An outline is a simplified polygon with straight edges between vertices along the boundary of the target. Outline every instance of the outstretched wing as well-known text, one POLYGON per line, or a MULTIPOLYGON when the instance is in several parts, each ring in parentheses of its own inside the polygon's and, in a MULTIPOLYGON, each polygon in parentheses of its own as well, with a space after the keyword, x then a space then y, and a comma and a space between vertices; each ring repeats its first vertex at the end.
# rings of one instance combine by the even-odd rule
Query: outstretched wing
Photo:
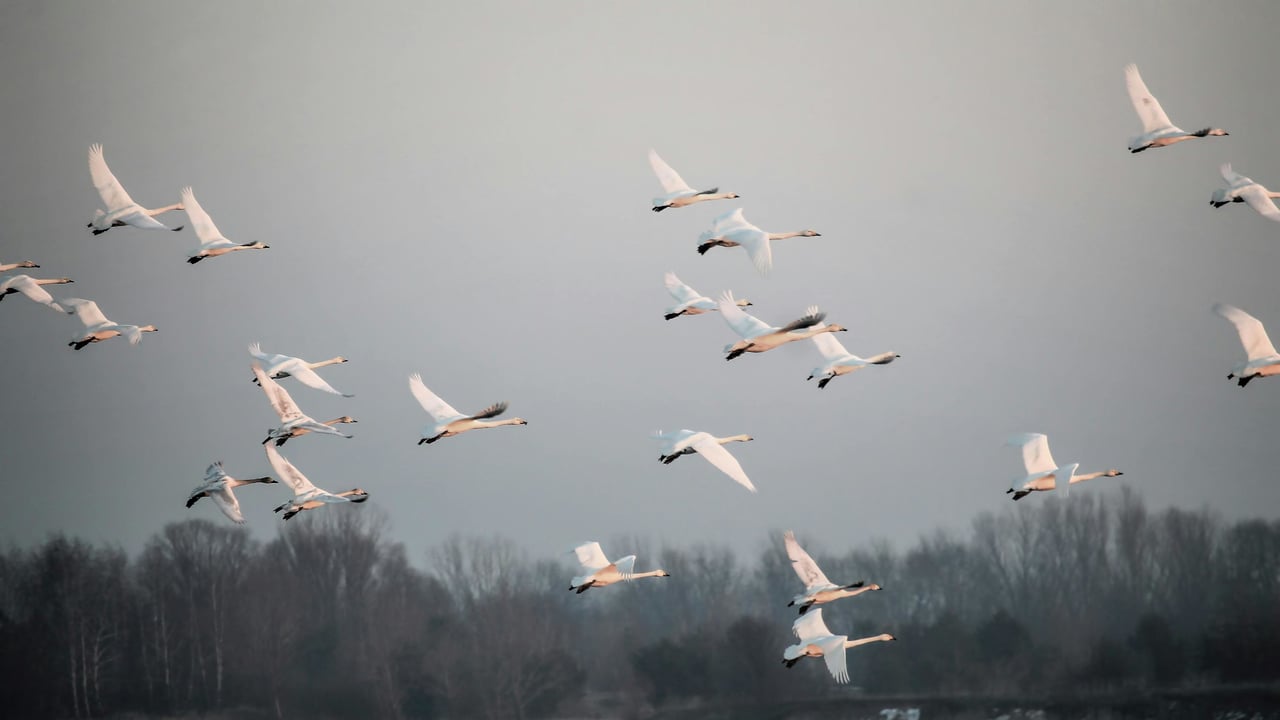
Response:
POLYGON ((1024 465, 1027 474, 1030 475, 1052 471, 1058 467, 1050 452, 1046 435, 1041 433, 1025 433, 1010 437, 1006 444, 1010 446, 1016 446, 1021 447, 1024 465))
POLYGON ((181 201, 199 241, 203 245, 207 245, 219 240, 224 239, 212 221, 210 217, 195 198, 192 188, 188 186, 183 188, 181 192, 181 201))
POLYGON ((346 397, 352 396, 340 392, 331 386, 320 376, 304 362, 299 360, 295 363, 290 363, 280 369, 286 372, 303 384, 309 387, 329 393, 346 397))
POLYGON ((742 207, 727 212, 715 218, 712 222, 712 227, 700 235, 699 243, 720 237, 732 230, 743 228, 756 228, 752 224, 745 220, 742 207))
POLYGON ((805 316, 791 322, 779 329, 779 332, 788 332, 808 328, 821 323, 825 317, 825 313, 818 311, 816 306, 810 306, 805 316))
POLYGON ((1280 211, 1262 186, 1255 183, 1252 183, 1238 192, 1248 205, 1264 217, 1274 221, 1280 221, 1280 211))
POLYGON ((623 580, 631 580, 630 576, 634 573, 634 567, 636 559, 636 555, 629 555, 616 560, 613 564, 614 569, 621 575, 623 580))
POLYGON ((495 417, 505 412, 508 406, 506 402, 500 401, 484 409, 473 415, 469 416, 469 419, 477 420, 495 417))
POLYGON ((317 489, 297 468, 277 451, 273 443, 267 443, 265 447, 268 460, 272 467, 283 483, 289 486, 294 492, 296 497, 311 493, 315 493, 317 489))
POLYGON ((1058 469, 1055 479, 1055 488, 1058 492, 1059 496, 1064 498, 1068 496, 1072 478, 1078 468, 1078 463, 1073 463, 1058 469))
POLYGON ((793 631, 796 637, 803 642, 832 635, 831 631, 826 626, 822 616, 822 608, 816 608, 799 617, 793 623, 793 631))
MULTIPOLYGON (((851 355, 833 333, 820 333, 811 338, 817 347, 821 355, 830 363, 847 357, 851 355)), ((812 327, 819 328, 826 327, 824 322, 818 322, 812 327)), ((816 306, 809 309, 809 314, 815 314, 817 310, 816 306)))
POLYGON ((736 459, 714 438, 708 434, 702 433, 703 437, 699 437, 691 443, 692 448, 713 465, 753 493, 757 490, 747 476, 736 459))
POLYGON ((103 148, 101 144, 93 144, 89 150, 88 159, 91 176, 94 186, 106 207, 106 213, 114 212, 136 204, 131 198, 107 166, 103 153, 103 148))
POLYGON ((460 413, 427 388, 418 373, 413 373, 409 379, 409 386, 413 395, 424 409, 438 424, 451 419, 462 417, 460 413))
POLYGON ((245 520, 242 514, 238 500, 230 488, 225 487, 220 490, 208 493, 208 495, 215 504, 229 519, 238 524, 244 524, 245 520))
POLYGON ((839 683, 849 683, 846 654, 844 645, 847 636, 832 636, 820 640, 814 643, 822 650, 825 663, 832 677, 839 683))
POLYGON ((772 266, 771 242, 767 233, 749 224, 745 227, 739 227, 728 230, 723 234, 726 239, 736 242, 747 252, 758 272, 762 276, 768 276, 772 266))
POLYGON ((1143 124, 1143 132, 1147 133, 1173 126, 1158 102, 1150 92, 1141 77, 1135 64, 1129 64, 1125 69, 1127 88, 1133 105, 1143 124))
POLYGON ((784 533, 784 542, 787 554, 791 561, 794 570, 806 588, 831 584, 829 580, 806 551, 798 543, 793 532, 789 530, 784 533))
POLYGON ((1277 355, 1276 350, 1269 339, 1261 322, 1244 311, 1233 306, 1222 303, 1216 303, 1213 307, 1213 311, 1233 324, 1250 361, 1277 355))
POLYGON ((96 302, 77 298, 68 298, 63 301, 64 306, 70 307, 85 327, 90 328, 110 322, 100 310, 96 302))
POLYGON ((733 331, 746 340, 764 334, 772 332, 773 328, 741 309, 730 291, 725 291, 721 296, 717 304, 720 314, 733 331))
POLYGON ((610 562, 603 552, 598 542, 592 541, 581 544, 573 549, 580 564, 586 569, 592 572, 595 572, 608 566, 610 562))
POLYGON ((665 192, 669 194, 686 191, 693 192, 692 188, 680 177, 678 173, 665 162, 654 150, 650 149, 648 157, 652 168, 659 180, 665 192))
POLYGON ((260 364, 255 362, 253 366, 253 370, 264 392, 283 423, 287 423, 305 416, 291 398, 286 390, 264 372, 260 364))
POLYGON ((46 305, 61 312, 66 311, 55 302, 51 294, 47 291, 33 279, 25 275, 19 275, 10 279, 8 284, 10 288, 15 289, 35 302, 46 305))
POLYGON ((681 303, 688 303, 698 299, 701 296, 689 286, 680 281, 674 272, 667 272, 664 277, 665 286, 671 296, 681 303))

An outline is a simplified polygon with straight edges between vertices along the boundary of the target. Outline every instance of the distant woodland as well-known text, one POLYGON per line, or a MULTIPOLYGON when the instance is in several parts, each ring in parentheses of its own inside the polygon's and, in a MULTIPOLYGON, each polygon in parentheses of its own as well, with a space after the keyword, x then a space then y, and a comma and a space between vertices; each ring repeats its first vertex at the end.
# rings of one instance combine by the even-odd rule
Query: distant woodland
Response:
POLYGON ((664 547, 642 538, 565 538, 565 546, 599 539, 610 557, 636 553, 638 571, 661 567, 673 574, 576 594, 567 591, 573 557, 532 558, 508 539, 458 536, 435 548, 407 548, 392 538, 374 507, 332 506, 294 518, 268 543, 255 542, 242 527, 196 519, 168 525, 155 534, 138 557, 62 535, 0 556, 0 707, 7 717, 91 717, 128 713, 164 716, 198 713, 305 718, 438 718, 643 717, 672 708, 816 701, 843 697, 976 695, 1029 697, 1111 691, 1262 685, 1280 680, 1280 520, 1225 522, 1207 510, 1150 512, 1138 495, 1123 489, 1075 494, 1067 501, 1035 496, 976 518, 967 533, 927 535, 905 551, 883 544, 833 549, 797 526, 798 537, 835 583, 866 580, 884 589, 823 606, 828 627, 851 638, 890 631, 899 640, 849 650, 850 685, 833 683, 820 660, 806 659, 789 671, 780 664, 796 611, 785 605, 801 588, 783 551, 780 527, 751 550, 718 546, 664 547))

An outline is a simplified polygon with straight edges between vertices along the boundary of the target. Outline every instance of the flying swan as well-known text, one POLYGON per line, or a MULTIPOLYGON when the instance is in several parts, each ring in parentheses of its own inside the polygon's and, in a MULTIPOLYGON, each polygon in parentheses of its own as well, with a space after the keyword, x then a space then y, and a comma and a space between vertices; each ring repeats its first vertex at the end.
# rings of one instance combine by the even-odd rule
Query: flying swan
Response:
POLYGON ((662 442, 662 446, 659 460, 665 464, 669 464, 683 455, 697 453, 713 465, 754 494, 756 489, 738 462, 723 446, 730 442, 746 442, 754 439, 748 435, 737 435, 721 438, 702 432, 683 429, 669 434, 661 430, 654 432, 652 437, 662 442))
POLYGON ((742 207, 715 218, 711 229, 702 233, 699 238, 698 253, 704 254, 713 247, 741 247, 747 252, 761 276, 767 276, 772 267, 771 241, 800 237, 819 237, 820 233, 810 229, 780 233, 767 233, 744 219, 742 207))
POLYGON ((695 191, 664 161, 657 155, 656 151, 649 149, 649 161, 666 194, 653 200, 653 212, 659 212, 668 208, 680 208, 699 202, 710 200, 739 198, 736 193, 719 193, 717 188, 701 191, 695 191))
POLYGON ((1236 379, 1239 386, 1244 387, 1255 378, 1280 374, 1280 356, 1272 344, 1261 322, 1241 309, 1222 303, 1216 303, 1212 308, 1214 312, 1234 325, 1247 356, 1246 361, 1236 364, 1231 373, 1226 377, 1236 379))
POLYGON ((1280 211, 1272 200, 1280 197, 1280 193, 1271 191, 1247 177, 1234 172, 1230 163, 1225 163, 1220 166, 1220 173, 1229 186, 1215 190, 1210 201, 1215 208, 1234 202, 1245 202, 1258 213, 1270 220, 1280 222, 1280 211))
MULTIPOLYGON (((864 359, 848 352, 840 341, 830 334, 818 333, 811 338, 826 361, 824 365, 814 368, 806 380, 811 380, 815 377, 821 377, 817 388, 822 389, 835 377, 851 373, 870 365, 886 365, 901 357, 892 351, 883 353, 864 359)), ((819 308, 812 305, 809 309, 810 314, 815 314, 819 308)), ((824 328, 824 324, 820 322, 812 326, 816 329, 824 328)))
POLYGON ((266 444, 266 454, 271 465, 283 482, 295 492, 293 499, 275 508, 274 512, 283 512, 283 519, 287 520, 300 512, 317 508, 325 504, 350 502, 361 503, 368 499, 369 494, 360 487, 334 494, 316 487, 291 463, 278 452, 274 446, 266 444))
POLYGON ((215 257, 239 250, 258 249, 267 249, 271 247, 259 241, 241 244, 233 242, 225 238, 216 227, 208 214, 196 200, 192 189, 189 185, 181 191, 182 204, 201 245, 189 255, 187 262, 193 265, 208 257, 215 257))
POLYGON ((768 325, 742 310, 738 305, 730 291, 725 291, 721 296, 718 306, 723 318, 732 330, 742 337, 741 341, 725 346, 726 360, 732 360, 747 352, 756 353, 766 352, 783 344, 813 337, 818 334, 842 331, 847 329, 839 325, 821 325, 826 313, 818 312, 816 306, 811 306, 805 316, 782 327, 773 327, 768 325))
POLYGON ((1225 136, 1229 134, 1224 130, 1216 128, 1206 128, 1189 133, 1173 125, 1159 103, 1151 94, 1143 81, 1135 64, 1130 64, 1125 67, 1127 89, 1134 107, 1143 124, 1143 133, 1130 141, 1128 148, 1131 153, 1137 153, 1153 147, 1161 147, 1198 137, 1213 136, 1225 136))
POLYGON ((154 219, 155 215, 184 208, 181 202, 152 210, 146 209, 134 202, 107 166, 101 144, 93 144, 89 150, 89 165, 92 181, 107 210, 97 209, 93 218, 86 226, 96 235, 106 232, 113 227, 128 225, 143 229, 180 231, 183 226, 170 228, 154 219))
POLYGON ((454 436, 475 429, 482 429, 508 425, 527 425, 527 421, 518 417, 489 423, 485 419, 495 417, 506 411, 507 402, 499 402, 473 415, 468 416, 460 413, 427 388, 417 372, 409 377, 409 386, 412 393, 422 407, 433 418, 433 424, 424 429, 418 444, 430 444, 442 438, 454 436))
POLYGON ((158 328, 152 325, 141 326, 116 324, 106 318, 95 302, 78 298, 67 298, 61 304, 72 309, 67 313, 74 313, 84 326, 86 330, 75 335, 68 345, 80 350, 88 344, 100 342, 118 336, 125 336, 133 346, 140 343, 144 332, 157 332, 158 328))
MULTIPOLYGON (((696 315, 719 310, 717 303, 708 297, 702 296, 679 279, 674 272, 667 272, 664 277, 666 290, 679 302, 665 311, 665 320, 670 320, 683 315, 696 315)), ((737 299, 736 304, 740 307, 752 306, 751 302, 745 299, 737 299)))
MULTIPOLYGON (((269 354, 261 351, 260 344, 255 342, 248 346, 249 353, 263 365, 265 373, 273 379, 280 379, 294 377, 308 387, 344 397, 354 397, 354 395, 342 393, 332 387, 313 370, 317 368, 349 362, 344 356, 338 356, 319 362, 309 362, 300 358, 278 354, 269 354)), ((254 382, 259 382, 255 375, 254 382)))
POLYGON ((266 375, 259 363, 255 362, 252 369, 273 408, 280 418, 281 426, 269 430, 263 445, 275 439, 279 446, 289 438, 305 434, 296 431, 301 430, 349 438, 353 437, 333 428, 330 424, 319 422, 302 413, 285 389, 266 375))
POLYGON ((804 593, 795 596, 788 606, 799 606, 799 614, 804 615, 813 605, 826 603, 847 597, 853 597, 868 591, 877 591, 882 588, 877 584, 866 585, 864 581, 843 585, 832 584, 812 558, 798 543, 793 532, 789 530, 784 533, 785 548, 794 570, 805 587, 804 593))
POLYGON ((584 570, 584 574, 572 578, 569 590, 575 590, 580 594, 593 587, 600 588, 620 582, 626 582, 637 579, 651 577, 670 577, 669 573, 661 569, 638 573, 633 572, 636 555, 629 555, 612 562, 607 559, 598 542, 590 541, 577 546, 572 550, 584 570))
POLYGON ((1020 447, 1026 476, 1013 481, 1006 494, 1012 493, 1015 501, 1020 499, 1033 492, 1059 489, 1062 496, 1066 496, 1070 485, 1084 482, 1101 477, 1115 477, 1123 475, 1121 471, 1114 469, 1079 475, 1074 474, 1078 464, 1059 467, 1051 456, 1046 435, 1039 433, 1025 433, 1012 436, 1006 442, 1007 446, 1020 447), (1057 484, 1057 477, 1067 477, 1069 481, 1065 484, 1057 484))
POLYGON ((33 301, 47 306, 60 312, 68 312, 60 305, 54 301, 52 296, 40 286, 54 284, 65 284, 75 282, 68 278, 46 279, 36 279, 24 274, 20 274, 6 278, 0 282, 0 302, 9 294, 21 293, 33 301))
POLYGON ((832 634, 823 621, 821 608, 810 613, 799 617, 793 624, 793 631, 800 642, 785 649, 782 663, 789 668, 804 657, 823 657, 829 672, 836 681, 843 684, 849 682, 845 650, 873 642, 897 640, 894 636, 887 633, 855 640, 848 640, 847 636, 837 636, 832 634))
POLYGON ((203 483, 190 492, 185 507, 190 508, 203 497, 209 497, 223 514, 237 524, 243 524, 245 520, 241 512, 238 501, 233 492, 234 488, 256 483, 278 483, 275 479, 269 476, 249 479, 235 479, 226 474, 221 461, 216 461, 208 466, 203 483))

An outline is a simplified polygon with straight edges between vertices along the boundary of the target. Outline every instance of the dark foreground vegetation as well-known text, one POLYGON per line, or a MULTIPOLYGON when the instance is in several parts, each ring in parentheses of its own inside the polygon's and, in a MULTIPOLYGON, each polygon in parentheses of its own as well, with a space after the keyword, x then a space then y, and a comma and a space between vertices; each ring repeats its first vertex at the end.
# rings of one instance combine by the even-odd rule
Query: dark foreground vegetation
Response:
POLYGON ((1159 717, 1160 707, 1203 707, 1209 718, 1238 699, 1275 707, 1275 684, 1280 678, 1280 521, 1221 522, 1207 511, 1148 511, 1138 496, 1123 490, 1075 494, 1067 504, 1039 496, 976 519, 967 537, 934 534, 902 553, 882 544, 829 553, 798 527, 801 540, 834 581, 864 579, 885 589, 827 606, 825 619, 834 632, 858 636, 891 631, 899 640, 850 650, 851 685, 834 684, 820 661, 806 660, 790 671, 779 663, 795 612, 784 605, 799 588, 775 531, 753 563, 726 547, 658 548, 636 538, 600 538, 610 554, 638 553, 638 569, 661 566, 673 575, 576 595, 568 592, 569 559, 534 560, 502 538, 457 538, 417 554, 427 571, 412 566, 407 548, 389 538, 374 508, 333 506, 295 518, 271 541, 260 545, 241 528, 196 519, 165 526, 138 557, 59 535, 32 549, 12 549, 0 556, 0 703, 6 717, 89 717, 125 714, 319 718, 749 717, 879 717, 877 707, 933 706, 934 716, 989 717, 988 709, 1038 706, 1070 714, 1072 698, 1110 698, 1106 717, 1126 717, 1125 696, 1153 703, 1133 716, 1159 717))

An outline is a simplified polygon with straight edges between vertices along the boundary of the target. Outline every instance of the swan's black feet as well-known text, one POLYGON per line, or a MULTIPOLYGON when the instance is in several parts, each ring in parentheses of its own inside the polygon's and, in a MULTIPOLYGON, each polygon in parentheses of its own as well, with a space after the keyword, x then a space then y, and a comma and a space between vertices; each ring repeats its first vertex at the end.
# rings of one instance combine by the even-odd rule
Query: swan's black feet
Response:
POLYGON ((819 381, 818 386, 819 389, 824 389, 829 382, 830 382, 832 378, 828 377, 819 381))
POLYGON ((69 343, 69 346, 72 346, 77 351, 82 349, 93 342, 91 338, 90 340, 76 341, 69 343))
POLYGON ((786 668, 791 668, 795 665, 799 658, 789 660, 785 659, 782 661, 786 668))
POLYGON ((1030 491, 1016 491, 1012 499, 1015 501, 1019 500, 1024 497, 1030 494, 1030 491))
POLYGON ((96 236, 101 234, 107 232, 107 229, 96 229, 92 231, 92 234, 96 236))
POLYGON ((1249 376, 1238 376, 1237 381, 1239 387, 1244 387, 1253 379, 1258 376, 1254 375, 1249 376))
POLYGON ((703 255, 712 247, 716 244, 714 243, 705 243, 698 246, 697 249, 698 254, 703 255))
POLYGON ((204 259, 205 256, 196 256, 188 259, 187 262, 194 265, 204 259))
POLYGON ((668 208, 670 206, 657 206, 652 208, 653 213, 654 212, 660 212, 668 208))
POLYGON ((171 231, 176 232, 180 231, 186 226, 182 225, 181 225, 171 229, 171 231))
POLYGON ((739 357, 746 352, 746 348, 731 351, 726 357, 726 361, 730 361, 739 357))
POLYGON ((667 321, 675 318, 680 316, 683 313, 668 313, 664 316, 667 321))

